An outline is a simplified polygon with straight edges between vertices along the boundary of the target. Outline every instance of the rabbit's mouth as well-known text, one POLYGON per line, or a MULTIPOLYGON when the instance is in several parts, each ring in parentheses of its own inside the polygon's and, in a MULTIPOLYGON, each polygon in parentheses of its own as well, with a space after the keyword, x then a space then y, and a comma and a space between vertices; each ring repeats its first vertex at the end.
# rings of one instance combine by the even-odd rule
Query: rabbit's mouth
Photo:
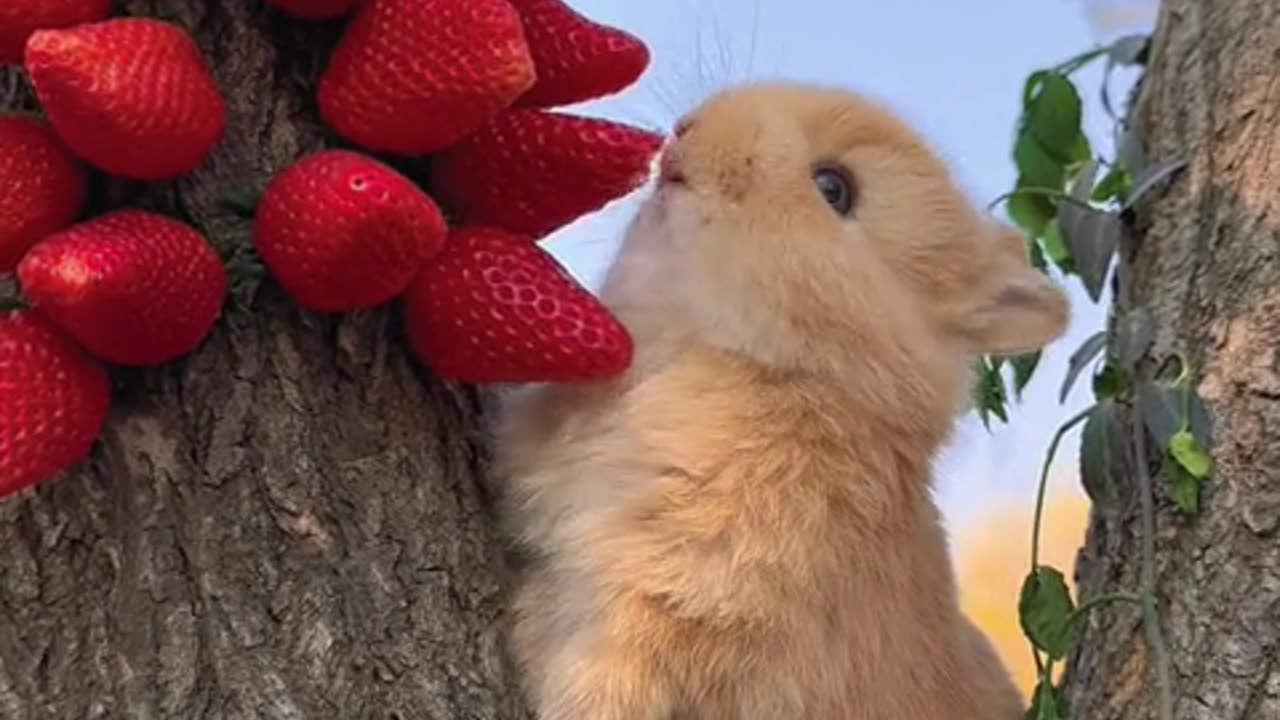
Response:
POLYGON ((679 154, 674 147, 669 147, 660 159, 658 180, 660 184, 681 185, 686 184, 686 176, 680 160, 679 154))

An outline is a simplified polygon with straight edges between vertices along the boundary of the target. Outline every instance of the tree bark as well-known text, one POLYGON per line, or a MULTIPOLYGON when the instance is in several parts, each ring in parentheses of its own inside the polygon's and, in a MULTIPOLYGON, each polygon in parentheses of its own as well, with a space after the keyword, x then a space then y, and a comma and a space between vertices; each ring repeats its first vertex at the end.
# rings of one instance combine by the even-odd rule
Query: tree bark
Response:
MULTIPOLYGON (((418 367, 403 350, 393 309, 340 317, 304 314, 267 281, 248 311, 231 310, 199 351, 165 368, 118 374, 112 414, 91 459, 65 476, 0 503, 0 716, 10 720, 69 718, 256 718, 505 719, 526 717, 502 645, 502 559, 483 488, 486 442, 482 396, 473 389, 440 382, 418 367)), ((306 24, 268 10, 260 0, 118 2, 125 13, 164 17, 189 29, 210 61, 228 102, 229 126, 222 143, 196 173, 172 183, 146 186, 98 180, 91 213, 124 204, 159 209, 192 222, 217 244, 247 241, 247 222, 223 204, 230 193, 261 185, 287 162, 324 144, 326 131, 314 112, 313 83, 342 24, 306 24)), ((5 110, 31 104, 30 94, 11 71, 3 81, 5 110)))
MULTIPOLYGON (((1165 0, 1146 71, 1131 117, 1150 161, 1183 157, 1188 169, 1137 207, 1135 243, 1124 261, 1130 289, 1129 306, 1145 305, 1154 312, 1158 332, 1147 365, 1178 351, 1191 360, 1198 390, 1213 418, 1215 469, 1196 518, 1175 511, 1164 483, 1156 476, 1156 579, 1160 619, 1168 643, 1176 720, 1269 720, 1280 717, 1280 442, 1280 151, 1280 8, 1271 0, 1165 0)), ((1092 615, 1065 678, 1070 717, 1085 720, 1142 720, 1156 717, 1154 661, 1135 609, 1116 605, 1092 615)), ((1082 597, 1138 588, 1141 528, 1136 508, 1113 516, 1095 511, 1076 571, 1082 597)), ((1152 474, 1156 474, 1155 448, 1151 448, 1152 474)))

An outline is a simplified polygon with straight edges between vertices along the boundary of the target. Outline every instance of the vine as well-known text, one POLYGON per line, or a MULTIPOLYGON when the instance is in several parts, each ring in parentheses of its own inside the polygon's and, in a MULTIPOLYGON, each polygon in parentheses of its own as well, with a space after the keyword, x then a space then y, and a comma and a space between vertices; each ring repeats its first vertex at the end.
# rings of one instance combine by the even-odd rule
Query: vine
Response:
MULTIPOLYGON (((1201 490, 1211 475, 1209 418, 1192 382, 1193 370, 1184 356, 1175 353, 1160 363, 1149 357, 1155 338, 1155 319, 1148 308, 1134 305, 1123 257, 1134 249, 1129 225, 1136 202, 1186 166, 1180 159, 1148 161, 1132 128, 1114 112, 1107 86, 1114 67, 1145 66, 1150 38, 1132 35, 1027 76, 1012 154, 1019 175, 1015 187, 992 202, 992 208, 1004 202, 1007 214, 1024 232, 1031 262, 1042 271, 1077 277, 1093 302, 1100 302, 1109 279, 1117 302, 1108 313, 1106 328, 1091 335, 1071 355, 1058 397, 1062 403, 1083 372, 1090 370, 1094 403, 1059 426, 1046 451, 1036 493, 1029 569, 1018 598, 1019 623, 1031 647, 1038 676, 1026 720, 1062 720, 1068 713, 1054 678, 1055 665, 1064 661, 1078 640, 1080 623, 1093 611, 1116 602, 1138 606, 1155 667, 1158 718, 1172 720, 1170 661, 1159 618, 1155 576, 1155 502, 1148 441, 1153 441, 1161 456, 1158 474, 1179 511, 1191 516, 1199 513, 1201 490), (1061 571, 1040 561, 1040 535, 1048 475, 1063 438, 1080 427, 1080 475, 1084 490, 1096 508, 1112 509, 1137 494, 1141 528, 1139 588, 1074 602, 1061 571), (1116 156, 1109 160, 1096 153, 1082 127, 1083 102, 1071 76, 1099 59, 1105 62, 1100 103, 1117 125, 1116 156)), ((975 392, 978 414, 988 428, 992 417, 1008 422, 1009 385, 1019 398, 1039 365, 1040 352, 1010 358, 986 357, 979 360, 975 392)))

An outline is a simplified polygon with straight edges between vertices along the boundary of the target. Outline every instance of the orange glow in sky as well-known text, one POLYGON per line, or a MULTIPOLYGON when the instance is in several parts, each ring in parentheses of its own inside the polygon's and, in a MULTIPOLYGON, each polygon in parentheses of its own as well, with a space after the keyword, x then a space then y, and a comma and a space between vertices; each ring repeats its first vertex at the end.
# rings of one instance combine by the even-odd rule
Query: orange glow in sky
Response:
MULTIPOLYGON (((986 509, 978 511, 954 535, 957 553, 957 572, 963 610, 990 638, 1020 687, 1028 697, 1035 684, 1035 670, 1028 642, 1023 635, 1017 617, 1018 592, 1030 568, 1030 545, 1033 505, 1028 502, 1017 502, 997 497, 986 509)), ((1047 498, 1041 534, 1040 564, 1053 566, 1065 574, 1074 596, 1073 570, 1076 554, 1083 542, 1088 516, 1088 498, 1072 483, 1050 483, 1058 486, 1047 498)))

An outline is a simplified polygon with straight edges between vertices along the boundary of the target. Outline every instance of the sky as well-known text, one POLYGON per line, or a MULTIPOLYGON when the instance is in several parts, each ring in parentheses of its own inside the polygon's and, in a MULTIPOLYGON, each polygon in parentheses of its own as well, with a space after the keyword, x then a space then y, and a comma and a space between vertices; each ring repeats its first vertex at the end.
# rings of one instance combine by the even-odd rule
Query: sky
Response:
MULTIPOLYGON (((1012 187, 1016 178, 1010 150, 1024 80, 1031 71, 1058 63, 1121 33, 1149 30, 1156 0, 879 0, 651 0, 635 3, 612 0, 570 0, 570 4, 592 19, 622 27, 647 41, 654 61, 638 83, 623 93, 567 109, 666 131, 678 117, 716 89, 741 81, 786 79, 842 85, 883 100, 920 131, 948 163, 974 202, 984 205, 1012 187)), ((980 521, 992 506, 1030 507, 1044 454, 1057 426, 1090 403, 1087 380, 1059 404, 1058 389, 1071 351, 1103 325, 1106 306, 1092 303, 1074 277, 1065 282, 1072 301, 1073 321, 1065 336, 1048 348, 1021 404, 1011 408, 1009 425, 994 424, 990 433, 972 415, 962 422, 953 440, 937 460, 937 495, 948 524, 955 530, 980 521)), ((590 288, 597 288, 621 238, 624 227, 645 194, 642 190, 555 233, 544 245, 590 288)), ((1110 154, 1111 125, 1098 100, 1102 68, 1093 66, 1076 77, 1085 101, 1085 129, 1099 151, 1110 154)), ((1064 442, 1052 475, 1052 493, 1077 493, 1077 438, 1074 432, 1064 442)), ((1125 77, 1113 81, 1113 90, 1124 90, 1125 77)))

